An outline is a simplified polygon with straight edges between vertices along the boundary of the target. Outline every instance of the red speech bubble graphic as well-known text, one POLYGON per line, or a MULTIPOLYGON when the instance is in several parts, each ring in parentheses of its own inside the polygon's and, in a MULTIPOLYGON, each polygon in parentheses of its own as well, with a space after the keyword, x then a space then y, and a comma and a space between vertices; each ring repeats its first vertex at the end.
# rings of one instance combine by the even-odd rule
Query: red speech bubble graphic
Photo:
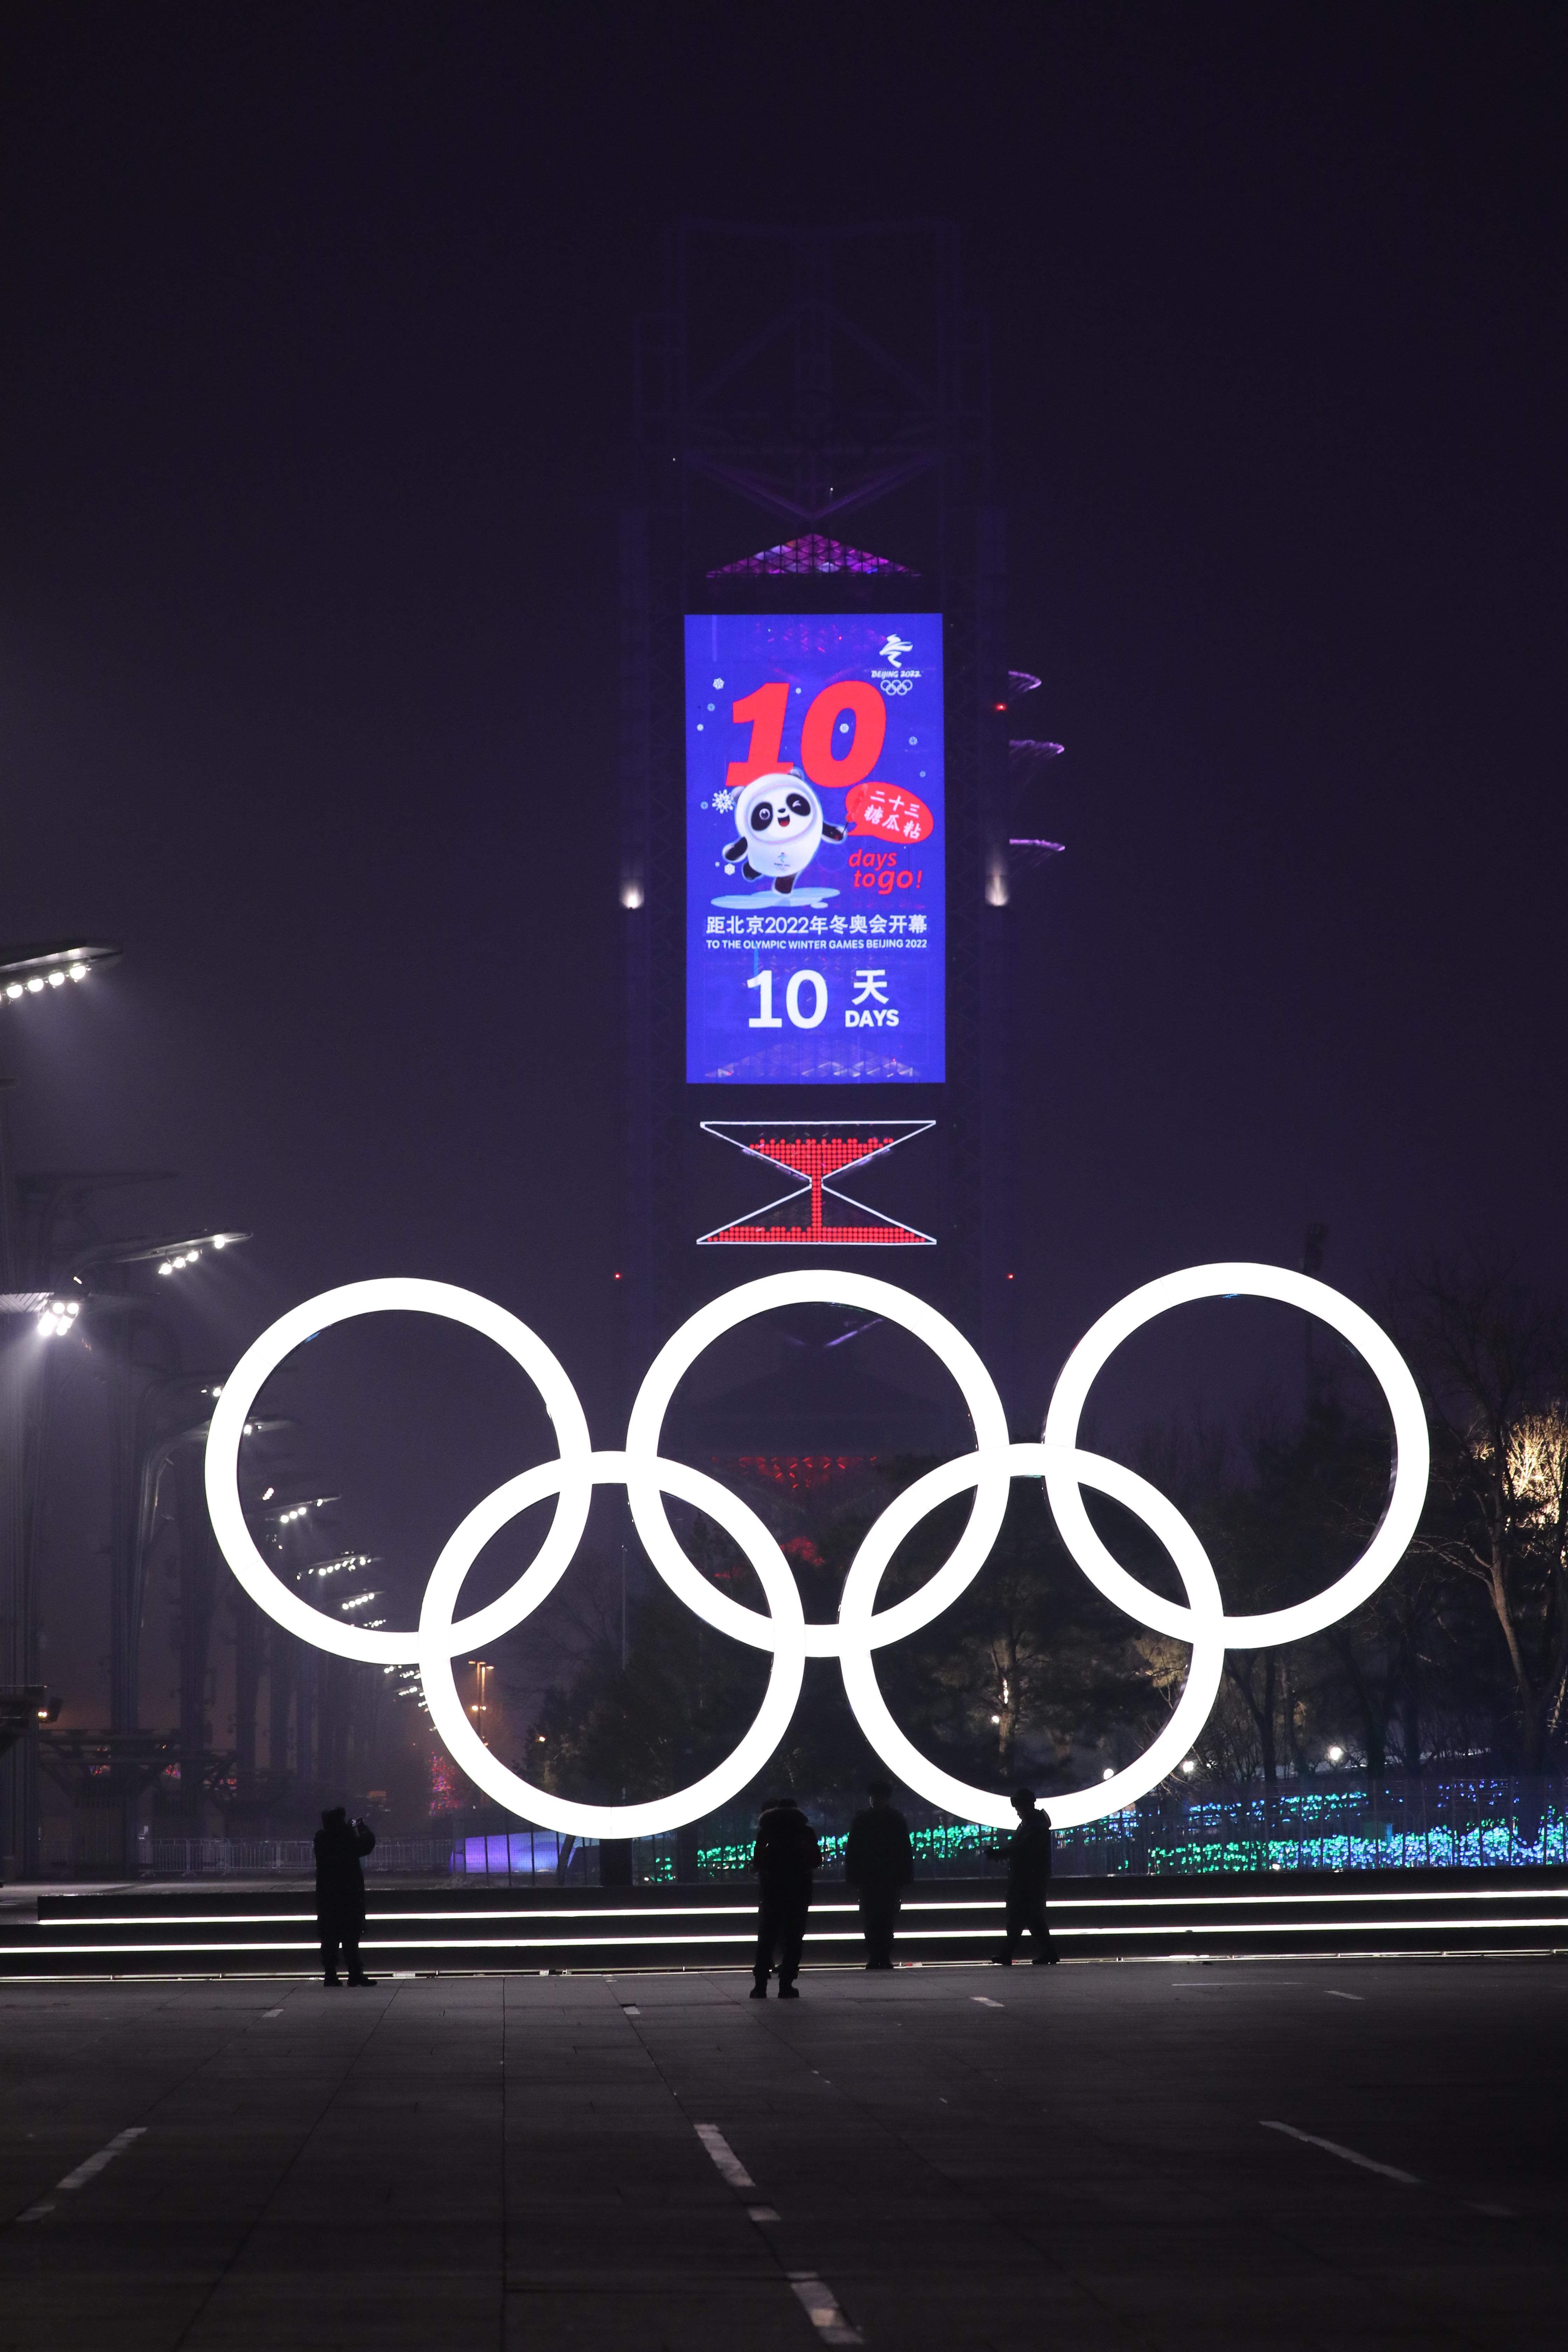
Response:
POLYGON ((934 816, 923 801, 908 791, 886 782, 868 781, 849 789, 846 803, 851 834, 882 838, 891 844, 904 845, 924 842, 933 831, 934 816))

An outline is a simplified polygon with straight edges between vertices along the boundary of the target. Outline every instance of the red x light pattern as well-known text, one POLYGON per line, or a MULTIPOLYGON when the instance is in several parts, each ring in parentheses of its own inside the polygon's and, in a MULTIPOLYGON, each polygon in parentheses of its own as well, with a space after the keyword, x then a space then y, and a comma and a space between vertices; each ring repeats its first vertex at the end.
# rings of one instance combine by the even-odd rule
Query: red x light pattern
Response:
POLYGON ((702 1122, 703 1129, 749 1154, 804 1180, 794 1190, 745 1218, 700 1236, 697 1245, 933 1246, 935 1237, 888 1217, 836 1191, 829 1180, 847 1169, 882 1155, 935 1123, 928 1119, 888 1122, 796 1123, 702 1122), (860 1222, 849 1223, 837 1212, 854 1210, 860 1222))

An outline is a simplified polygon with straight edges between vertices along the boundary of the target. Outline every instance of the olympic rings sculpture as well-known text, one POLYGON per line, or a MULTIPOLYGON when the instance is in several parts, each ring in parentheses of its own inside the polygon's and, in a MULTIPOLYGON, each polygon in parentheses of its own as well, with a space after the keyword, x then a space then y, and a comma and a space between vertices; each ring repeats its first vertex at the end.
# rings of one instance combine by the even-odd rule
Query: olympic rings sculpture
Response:
POLYGON ((1013 1478, 1040 1477, 1064 1543, 1092 1585, 1138 1623, 1192 1646, 1185 1688, 1167 1724, 1137 1762, 1090 1788, 1049 1800, 1056 1826, 1079 1826, 1129 1806, 1173 1770, 1199 1737, 1216 1696, 1227 1647, 1250 1649, 1302 1638, 1336 1622, 1379 1588, 1405 1551, 1420 1516, 1430 1470, 1426 1418, 1412 1375, 1385 1332, 1352 1301, 1317 1280, 1263 1264, 1196 1266, 1145 1284, 1100 1318, 1071 1353, 1056 1385, 1039 1443, 1010 1444, 1001 1399, 980 1357, 952 1324, 923 1301, 880 1279, 822 1270, 782 1273, 745 1283, 694 1313, 660 1349, 637 1394, 622 1451, 595 1451, 575 1389, 545 1342, 503 1307, 458 1286, 409 1277, 360 1281, 317 1296, 279 1318, 243 1354, 212 1412, 205 1458, 205 1488, 216 1538, 244 1590, 278 1623, 316 1647, 355 1661, 418 1664, 429 1712, 451 1755, 473 1782, 510 1812, 552 1831, 589 1838, 626 1837, 670 1829, 710 1813, 754 1778, 783 1738, 797 1701, 807 1657, 837 1657, 849 1703, 869 1743, 894 1774, 939 1809, 999 1829, 1014 1822, 1008 1799, 957 1780, 921 1756, 892 1719, 875 1676, 874 1652, 928 1625, 965 1591, 986 1560, 1002 1524, 1013 1478), (310 1605, 275 1575, 252 1539, 238 1493, 238 1456, 246 1424, 262 1384, 296 1347, 338 1322, 386 1310, 435 1314, 489 1337, 534 1381, 552 1423, 559 1455, 505 1482, 467 1514, 435 1560, 415 1632, 377 1631, 332 1619, 310 1605), (1276 1300, 1323 1319, 1359 1352, 1381 1387, 1394 1423, 1394 1468, 1384 1514, 1361 1559, 1314 1599, 1265 1613, 1227 1617, 1206 1550, 1177 1508, 1145 1479, 1077 1443, 1090 1385, 1115 1349, 1150 1319, 1185 1302, 1237 1295, 1276 1300), (608 1806, 572 1801, 530 1785, 482 1744, 456 1692, 452 1659, 515 1628, 547 1598, 576 1555, 595 1485, 625 1485, 635 1525, 659 1576, 697 1615, 720 1633, 773 1655, 767 1691, 752 1727, 723 1764, 689 1787, 658 1801, 608 1806), (887 1506, 864 1538, 847 1577, 837 1622, 806 1622, 793 1572, 776 1540, 748 1504, 710 1476, 659 1454, 662 1427, 675 1387, 704 1349, 738 1324, 774 1307, 805 1304, 847 1305, 900 1325, 934 1349, 958 1384, 974 1428, 974 1451, 926 1473, 887 1506), (1184 1604, 1163 1600, 1125 1570, 1097 1535, 1084 1505, 1084 1487, 1109 1495, 1142 1518, 1170 1555, 1186 1593, 1184 1604), (763 1586, 766 1616, 718 1591, 684 1553, 665 1511, 670 1495, 710 1516, 742 1549, 763 1586), (500 1598, 463 1618, 456 1614, 464 1580, 485 1545, 520 1512, 555 1496, 553 1523, 531 1563, 500 1598), (971 1517, 946 1560, 913 1595, 878 1612, 877 1591, 898 1547, 936 1505, 973 1488, 971 1517))

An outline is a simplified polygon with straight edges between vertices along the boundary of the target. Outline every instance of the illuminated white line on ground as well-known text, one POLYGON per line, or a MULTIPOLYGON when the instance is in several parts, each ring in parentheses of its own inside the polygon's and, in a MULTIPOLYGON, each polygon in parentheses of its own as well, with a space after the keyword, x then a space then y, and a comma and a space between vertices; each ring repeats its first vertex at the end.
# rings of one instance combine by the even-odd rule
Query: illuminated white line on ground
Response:
POLYGON ((697 2124, 693 2127, 715 2166, 731 2187, 741 2191, 755 2191, 756 2184, 742 2164, 718 2126, 710 2124, 697 2124))
POLYGON ((1000 2009, 1005 2005, 988 1996, 972 1996, 972 2000, 980 2005, 984 2005, 996 2009, 1000 2009))
POLYGON ((816 2273, 793 2272, 787 2273, 793 2289, 818 2332, 819 2341, 829 2345, 859 2346, 864 2342, 863 2336, 848 2324, 832 2291, 816 2273))
POLYGON ((1326 1997, 1338 1998, 1342 2000, 1361 2002, 1366 1997, 1331 1988, 1327 1989, 1326 1997))
MULTIPOLYGON (((1049 1905, 1053 1918, 1088 1910, 1233 1910, 1254 1907, 1297 1908, 1338 1906, 1524 1903, 1550 1899, 1555 1890, 1490 1888, 1316 1893, 1119 1897, 1057 1897, 1049 1905)), ((693 1906, 487 1909, 480 1915, 489 1921, 582 1921, 704 1919, 754 1916, 754 1905, 742 1904, 693 1906)), ((190 1914, 150 1919, 144 1915, 93 1915, 90 1924, 106 1927, 246 1925, 316 1925, 313 1912, 190 1914)), ((905 1910, 918 1915, 996 1913, 1005 1906, 1001 1897, 961 1901, 908 1900, 905 1910)), ((405 1922, 411 1926, 473 1918, 472 1910, 450 1910, 383 1913, 372 1910, 367 1924, 387 1928, 405 1922)), ((814 1907, 818 1916, 854 1915, 854 1905, 819 1902, 814 1907)), ((53 1919, 19 1925, 59 1928, 68 1922, 53 1919)), ((1105 1929, 1063 1927, 1063 1933, 1104 1933, 1105 1929)))
POLYGON ((280 2005, 268 2010, 261 2013, 264 2019, 274 2019, 280 2016, 284 2013, 283 2009, 280 2005))
MULTIPOLYGON (((1140 1908, 1232 1906, 1263 1905, 1315 1905, 1353 1903, 1483 1902, 1501 1900, 1528 1901, 1549 1896, 1556 1889, 1486 1887, 1474 1889, 1359 1891, 1345 1889, 1329 1893, 1286 1892, 1249 1895, 1098 1898, 1081 1897, 1052 1897, 1049 1906, 1052 1911, 1112 1907, 1123 1902, 1140 1908)), ((919 1904, 918 1908, 935 1907, 919 1904)))
MULTIPOLYGON (((755 1904, 690 1906, 608 1906, 580 1909, 487 1909, 480 1915, 489 1919, 557 1920, 755 1916, 755 1904)), ((316 1925, 315 1912, 268 1912, 263 1913, 172 1914, 149 1918, 148 1915, 88 1915, 90 1924, 117 1927, 245 1924, 249 1925, 316 1925)), ((372 1909, 367 1915, 368 1923, 384 1926, 401 1921, 437 1922, 473 1917, 472 1909, 382 1913, 372 1909)), ((818 1910, 852 1912, 858 1906, 847 1905, 818 1905, 818 1910)), ((64 1926, 64 1919, 37 1922, 39 1926, 64 1926)), ((921 1906, 917 1907, 969 1907, 957 1906, 921 1906)))
MULTIPOLYGON (((56 2184, 55 2193, 73 2191, 85 2186, 136 2139, 145 2134, 147 2126, 132 2126, 118 2135, 56 2184)), ((23 2222, 35 2221, 57 2210, 51 2200, 37 2203, 16 2218, 23 2222)))
MULTIPOLYGON (((684 1947, 752 1947, 752 1933, 702 1936, 689 1933, 671 1936, 647 1935, 363 1938, 363 1949, 378 1951, 427 1950, 453 1952, 489 1950, 574 1952, 596 1948, 684 1947)), ((1540 1929, 1561 1935, 1568 1931, 1568 1914, 1552 1916, 1420 1919, 1416 1920, 1351 1919, 1226 1923, 1233 1935, 1255 1936, 1387 1934, 1407 1929, 1412 1932, 1540 1929)), ((0 1945, 0 1976, 8 1958, 39 1957, 80 1958, 222 1953, 233 1955, 268 1952, 309 1953, 316 1948, 311 1939, 250 1941, 142 1942, 133 1944, 0 1945)), ((1053 1933, 1063 1938, 1186 1937, 1215 1931, 1222 1923, 1152 1925, 1131 1923, 1083 1927, 1068 1926, 1054 1918, 1053 1933)), ((956 1940, 974 1931, 964 1929, 900 1929, 900 1942, 956 1940)), ((859 1931, 831 1932, 806 1935, 806 1945, 859 1945, 859 1931)))
POLYGON ((779 2221, 780 2216, 776 2209, 766 2205, 755 2205, 747 2208, 747 2215, 749 2220, 757 2224, 766 2224, 779 2221))
POLYGON ((1260 2127, 1271 2129, 1324 2151, 1353 2166, 1406 2185, 1421 2185, 1418 2177, 1401 2168, 1370 2158, 1327 2138, 1307 2133, 1282 2122, 1260 2120, 1260 2127))
POLYGON ((634 2004, 623 2004, 623 2012, 626 2017, 640 2017, 640 2007, 634 2004))

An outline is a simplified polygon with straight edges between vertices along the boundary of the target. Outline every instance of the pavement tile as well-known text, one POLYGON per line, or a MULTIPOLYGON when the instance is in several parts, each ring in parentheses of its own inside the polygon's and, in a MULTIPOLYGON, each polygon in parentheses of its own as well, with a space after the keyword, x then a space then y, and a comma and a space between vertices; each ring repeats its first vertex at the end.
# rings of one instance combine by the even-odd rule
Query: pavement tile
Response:
POLYGON ((744 1977, 416 1979, 351 2005, 309 1986, 42 1986, 0 2002, 0 2352, 434 2352, 500 2344, 512 2352, 772 2351, 814 2341, 787 2271, 823 2277, 875 2352, 1508 2352, 1556 2328, 1568 2292, 1568 2251, 1559 2224, 1568 2165, 1540 2072, 1564 2015, 1560 1972, 1490 1963, 1363 1966, 1359 2006, 1325 2002, 1321 1976, 1284 1962, 1194 1972, 1115 1966, 996 1982, 978 1970, 811 1973, 799 2009, 747 2003, 744 1977), (15 2219, 132 2122, 145 2136, 39 2222, 15 2219), (1419 2189, 1394 2183, 1262 2126, 1266 2116, 1420 2174, 1419 2189), (757 2184, 754 2195, 731 2189, 695 2135, 716 2122, 757 2184), (1477 2215, 1477 2200, 1514 2206, 1517 2222, 1477 2215))

